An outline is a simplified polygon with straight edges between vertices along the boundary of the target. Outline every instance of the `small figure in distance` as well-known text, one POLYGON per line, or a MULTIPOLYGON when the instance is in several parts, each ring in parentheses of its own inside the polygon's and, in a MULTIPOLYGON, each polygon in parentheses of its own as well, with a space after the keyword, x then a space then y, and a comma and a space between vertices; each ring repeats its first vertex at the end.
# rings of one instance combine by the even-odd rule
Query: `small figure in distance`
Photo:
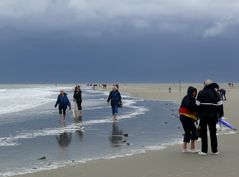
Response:
POLYGON ((173 92, 172 91, 172 88, 170 86, 169 88, 169 93, 173 92))

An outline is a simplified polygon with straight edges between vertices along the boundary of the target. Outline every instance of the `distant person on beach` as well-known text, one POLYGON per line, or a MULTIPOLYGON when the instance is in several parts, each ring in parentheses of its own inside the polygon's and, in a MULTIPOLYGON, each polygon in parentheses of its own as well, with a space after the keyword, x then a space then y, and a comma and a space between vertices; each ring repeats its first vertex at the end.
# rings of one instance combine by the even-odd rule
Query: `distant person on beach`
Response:
POLYGON ((232 83, 228 83, 229 88, 230 87, 233 87, 235 85, 232 83))
POLYGON ((78 109, 77 113, 78 113, 77 117, 80 117, 82 114, 81 110, 82 112, 82 104, 81 106, 82 102, 82 94, 81 90, 80 85, 76 86, 75 89, 73 99, 75 103, 76 101, 77 107, 77 111, 78 109))
POLYGON ((59 114, 62 115, 63 113, 63 117, 65 120, 67 105, 71 111, 71 104, 68 98, 66 92, 65 94, 64 90, 61 90, 59 95, 58 96, 55 106, 56 108, 58 105, 59 110, 59 114))
POLYGON ((115 121, 117 120, 118 108, 122 106, 121 95, 116 86, 113 86, 112 90, 109 95, 107 101, 108 103, 111 102, 112 112, 113 118, 112 116, 114 122, 115 121))
POLYGON ((212 153, 216 155, 219 154, 218 147, 217 137, 216 133, 217 133, 216 125, 218 121, 224 114, 223 107, 223 103, 218 92, 219 86, 218 84, 213 82, 210 80, 206 80, 204 83, 204 89, 199 92, 196 103, 198 107, 198 114, 200 121, 200 129, 201 145, 201 150, 198 155, 207 155, 208 151, 208 142, 207 131, 207 127, 209 127, 210 136, 211 142, 211 147, 212 153))
POLYGON ((103 89, 107 89, 107 84, 103 84, 103 89))
POLYGON ((173 92, 172 91, 172 88, 170 86, 169 88, 169 93, 173 92))
POLYGON ((197 120, 196 112, 197 108, 196 102, 197 90, 197 89, 191 86, 190 86, 187 91, 187 95, 183 98, 179 111, 180 116, 180 120, 183 126, 183 128, 185 132, 183 142, 183 148, 182 152, 190 152, 194 153, 198 151, 196 149, 195 146, 195 142, 198 138, 197 133, 197 129, 195 125, 195 123, 197 120), (187 148, 187 144, 190 143, 191 140, 191 146, 189 150, 187 148))

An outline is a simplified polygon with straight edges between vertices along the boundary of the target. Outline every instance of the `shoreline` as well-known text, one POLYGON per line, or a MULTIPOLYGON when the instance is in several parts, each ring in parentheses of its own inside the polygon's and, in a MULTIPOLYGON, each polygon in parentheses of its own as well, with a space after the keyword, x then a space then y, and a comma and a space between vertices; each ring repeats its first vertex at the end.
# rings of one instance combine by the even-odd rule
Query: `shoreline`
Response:
MULTIPOLYGON (((219 135, 219 149, 222 153, 217 156, 209 155, 205 157, 198 156, 197 154, 185 154, 181 153, 181 148, 178 143, 173 145, 169 145, 165 148, 160 150, 152 150, 139 154, 135 154, 131 156, 122 157, 118 157, 114 159, 99 159, 90 161, 86 163, 81 163, 74 165, 69 165, 55 169, 16 176, 28 177, 52 176, 50 177, 59 176, 70 176, 74 177, 78 176, 93 177, 95 176, 100 177, 120 177, 124 176, 127 177, 145 176, 149 177, 164 176, 201 176, 217 176, 221 177, 228 176, 238 176, 239 171, 236 165, 239 161, 239 157, 234 156, 239 147, 238 138, 238 134, 237 134, 223 135, 219 135), (225 169, 224 164, 227 164, 225 169)), ((172 92, 170 96, 167 92, 168 85, 154 84, 128 84, 126 85, 120 85, 120 91, 123 93, 128 93, 133 96, 145 99, 159 100, 164 101, 163 98, 174 99, 179 104, 187 86, 196 84, 182 85, 181 94, 176 86, 172 86, 172 92)), ((232 119, 227 119, 238 127, 238 123, 231 117, 236 116, 237 111, 236 106, 239 102, 239 95, 235 93, 236 88, 231 90, 228 95, 229 100, 233 102, 229 104, 225 103, 225 113, 232 119), (232 108, 231 104, 235 105, 232 108)), ((199 88, 200 84, 198 84, 199 88)))

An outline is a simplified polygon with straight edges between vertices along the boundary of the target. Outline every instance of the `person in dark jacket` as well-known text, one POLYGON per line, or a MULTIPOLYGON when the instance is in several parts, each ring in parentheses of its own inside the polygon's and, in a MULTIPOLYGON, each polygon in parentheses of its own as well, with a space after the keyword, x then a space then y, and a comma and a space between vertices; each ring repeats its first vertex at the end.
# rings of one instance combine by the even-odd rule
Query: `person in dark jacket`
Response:
POLYGON ((218 154, 218 145, 216 131, 217 133, 216 125, 219 119, 224 116, 223 107, 223 103, 220 96, 218 92, 219 86, 217 83, 214 83, 210 80, 208 80, 204 82, 204 89, 199 92, 196 103, 198 106, 198 114, 200 121, 200 129, 201 127, 200 134, 202 147, 201 148, 201 152, 198 153, 201 155, 207 155, 208 149, 208 148, 207 126, 209 128, 211 143, 211 149, 213 154, 218 154))
POLYGON ((81 112, 82 108, 81 103, 82 105, 82 93, 79 85, 77 86, 76 87, 74 92, 74 96, 73 97, 75 102, 76 102, 79 113, 79 116, 81 116, 81 112))
POLYGON ((66 93, 62 90, 61 90, 59 95, 58 96, 55 106, 56 108, 58 105, 59 110, 59 114, 62 114, 63 112, 63 118, 65 118, 66 114, 66 110, 68 105, 69 109, 71 109, 71 104, 68 98, 66 93))
POLYGON ((113 86, 112 90, 109 95, 107 100, 108 104, 111 100, 112 113, 113 117, 113 121, 117 120, 116 117, 118 113, 118 107, 121 107, 122 106, 121 95, 116 86, 113 86))
POLYGON ((226 101, 226 90, 222 88, 218 90, 220 94, 222 100, 225 101, 226 101))
POLYGON ((185 132, 183 142, 183 148, 182 152, 197 152, 196 148, 195 147, 195 142, 198 138, 197 133, 197 129, 195 125, 196 120, 197 122, 197 117, 196 112, 197 108, 196 101, 197 89, 191 86, 190 86, 187 91, 187 95, 183 98, 179 111, 180 116, 180 120, 183 126, 185 132), (189 151, 187 148, 187 144, 190 143, 191 140, 191 146, 189 151))

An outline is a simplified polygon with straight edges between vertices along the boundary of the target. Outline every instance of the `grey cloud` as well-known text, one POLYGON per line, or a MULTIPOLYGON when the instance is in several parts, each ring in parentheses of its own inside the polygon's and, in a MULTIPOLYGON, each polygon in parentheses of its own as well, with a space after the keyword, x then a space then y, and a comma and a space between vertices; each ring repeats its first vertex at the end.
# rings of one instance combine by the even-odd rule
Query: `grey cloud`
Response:
POLYGON ((221 23, 216 23, 215 25, 205 31, 204 37, 214 37, 220 34, 224 31, 225 27, 225 24, 221 23))
MULTIPOLYGON (((0 3, 0 26, 3 27, 19 28, 25 30, 29 29, 33 31, 64 30, 77 31, 79 35, 99 36, 104 34, 104 32, 111 33, 119 32, 125 28, 131 28, 139 32, 146 32, 151 30, 156 31, 162 31, 187 34, 189 30, 192 33, 198 34, 204 37, 213 37, 221 34, 225 32, 225 24, 229 21, 234 21, 234 23, 238 24, 239 10, 239 3, 235 0, 219 0, 215 1, 209 0, 129 0, 114 1, 110 0, 41 0, 37 1, 29 0, 2 0, 0 3)), ((229 28, 234 26, 226 25, 229 28)))

